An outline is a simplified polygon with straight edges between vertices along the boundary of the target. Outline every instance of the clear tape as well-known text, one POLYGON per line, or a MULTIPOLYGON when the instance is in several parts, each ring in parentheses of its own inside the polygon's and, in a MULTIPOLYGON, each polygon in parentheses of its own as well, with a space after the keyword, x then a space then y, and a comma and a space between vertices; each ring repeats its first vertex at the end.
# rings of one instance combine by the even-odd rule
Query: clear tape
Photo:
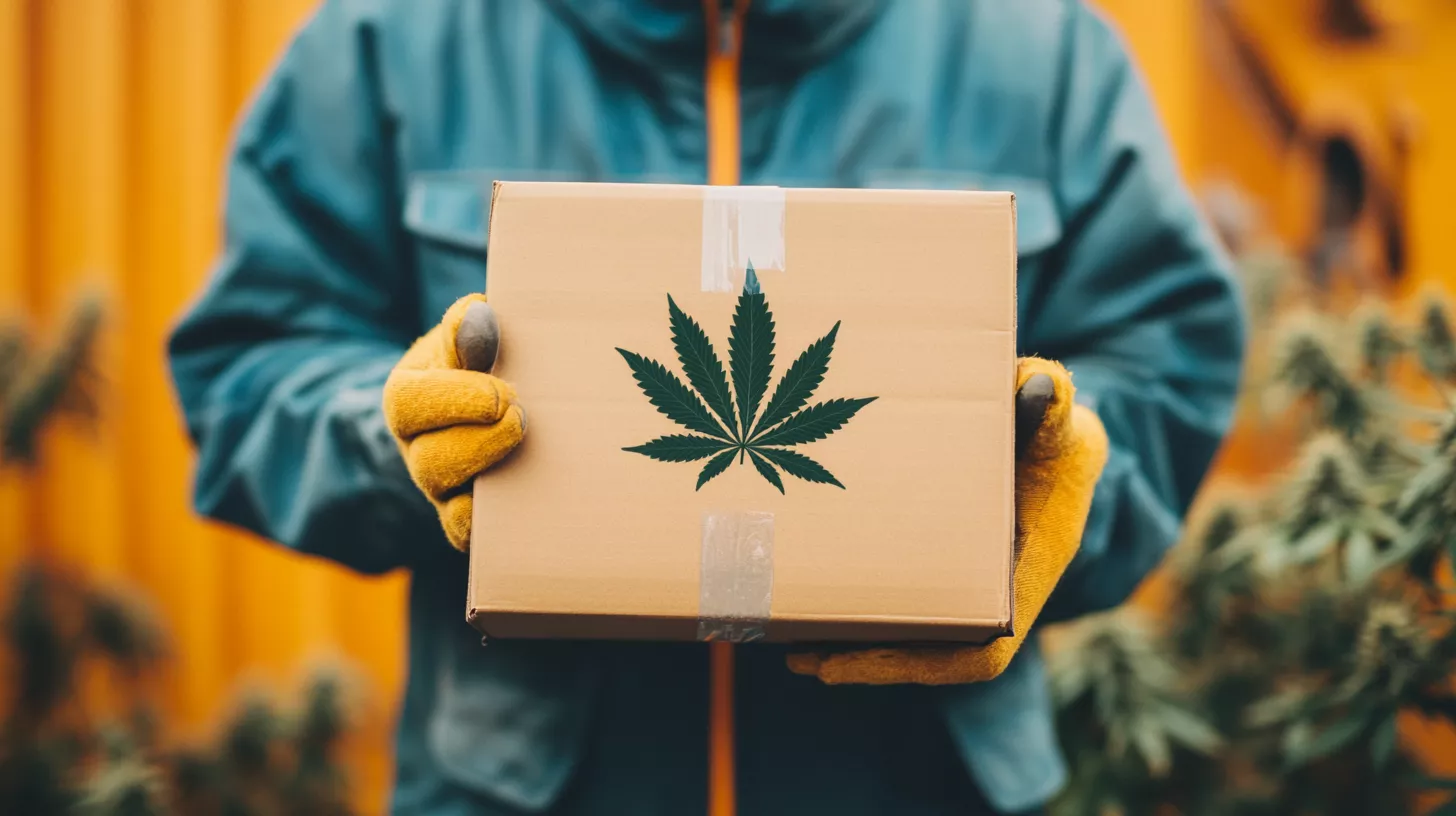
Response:
POLYGON ((698 640, 746 643, 762 639, 771 613, 773 581, 774 514, 767 512, 749 511, 703 512, 702 526, 698 640))
POLYGON ((785 194, 783 188, 771 186, 706 186, 704 192, 702 235, 701 291, 731 293, 736 291, 732 277, 740 277, 750 262, 758 272, 766 270, 783 271, 785 267, 784 223, 785 219, 785 194))

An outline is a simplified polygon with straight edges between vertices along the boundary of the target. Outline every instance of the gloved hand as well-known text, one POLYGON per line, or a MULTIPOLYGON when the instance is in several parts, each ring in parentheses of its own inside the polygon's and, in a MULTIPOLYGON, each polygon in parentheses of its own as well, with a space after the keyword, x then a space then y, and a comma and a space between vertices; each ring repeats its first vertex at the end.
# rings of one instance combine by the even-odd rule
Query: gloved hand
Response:
POLYGON ((817 676, 827 684, 954 684, 986 681, 999 675, 1011 661, 1079 547, 1095 486, 1107 459, 1108 440, 1100 419, 1088 408, 1073 403, 1074 390, 1069 373, 1057 362, 1025 357, 1019 361, 1016 407, 1016 551, 1014 571, 1014 636, 999 639, 985 646, 894 648, 791 654, 787 662, 794 673, 817 676))
POLYGON ((472 490, 474 478, 507 456, 523 439, 526 426, 524 414, 510 385, 486 372, 494 363, 495 321, 483 295, 468 295, 451 306, 438 325, 419 338, 396 364, 384 387, 383 404, 387 425, 398 441, 411 477, 436 507, 449 542, 459 550, 468 549, 473 508, 472 490))

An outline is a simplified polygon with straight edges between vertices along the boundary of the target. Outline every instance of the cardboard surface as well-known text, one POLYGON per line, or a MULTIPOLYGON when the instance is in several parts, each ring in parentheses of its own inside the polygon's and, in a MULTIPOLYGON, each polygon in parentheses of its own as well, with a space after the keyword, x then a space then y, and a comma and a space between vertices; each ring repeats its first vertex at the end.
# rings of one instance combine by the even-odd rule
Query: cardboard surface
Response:
POLYGON ((468 619, 490 637, 699 638, 705 517, 771 519, 771 542, 753 556, 771 565, 771 597, 758 598, 772 615, 762 628, 768 641, 983 641, 1005 633, 1011 619, 1015 341, 1015 221, 1012 195, 989 192, 785 189, 780 223, 770 208, 747 207, 724 238, 705 226, 704 201, 723 187, 498 182, 492 207, 487 294, 501 322, 501 347, 495 373, 515 385, 529 420, 525 443, 476 484, 468 619), (831 435, 790 449, 811 457, 845 486, 813 483, 782 473, 782 494, 745 457, 696 490, 706 460, 670 463, 625 450, 663 435, 690 433, 653 407, 618 348, 656 360, 687 384, 670 329, 668 296, 702 328, 728 373, 730 329, 746 275, 741 256, 727 259, 732 292, 704 291, 705 269, 744 248, 761 256, 777 236, 734 234, 779 229, 783 256, 756 273, 776 328, 773 372, 763 403, 800 353, 839 323, 828 368, 808 404, 840 398, 876 398, 831 435))

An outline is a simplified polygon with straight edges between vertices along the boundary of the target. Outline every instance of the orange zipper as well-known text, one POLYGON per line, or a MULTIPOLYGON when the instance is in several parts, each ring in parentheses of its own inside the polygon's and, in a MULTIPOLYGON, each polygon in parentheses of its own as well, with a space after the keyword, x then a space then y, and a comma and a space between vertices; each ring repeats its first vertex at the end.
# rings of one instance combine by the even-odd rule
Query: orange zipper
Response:
MULTIPOLYGON (((742 29, 748 0, 735 0, 731 17, 724 19, 722 13, 723 0, 703 0, 707 34, 707 62, 705 68, 705 108, 707 124, 707 157, 708 183, 714 185, 738 185, 741 178, 741 133, 739 79, 742 29)), ((732 816, 736 813, 734 712, 734 656, 732 643, 714 642, 710 644, 710 700, 708 816, 732 816)))

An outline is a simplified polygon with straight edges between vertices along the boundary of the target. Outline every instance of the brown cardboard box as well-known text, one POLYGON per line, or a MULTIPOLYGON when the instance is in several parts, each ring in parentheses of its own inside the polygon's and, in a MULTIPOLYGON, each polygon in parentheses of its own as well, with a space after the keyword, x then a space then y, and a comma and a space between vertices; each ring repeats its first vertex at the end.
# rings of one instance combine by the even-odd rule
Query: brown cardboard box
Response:
MULTIPOLYGON (((502 343, 495 373, 516 386, 529 421, 525 443, 476 484, 468 619, 489 637, 981 642, 1006 633, 1011 621, 1016 268, 1014 200, 1008 192, 843 190, 503 182, 494 187, 487 294, 500 320, 502 343), (692 435, 698 442, 660 443, 649 452, 688 454, 731 445, 702 441, 715 423, 730 437, 741 408, 727 391, 755 394, 766 370, 751 349, 765 347, 762 310, 771 313, 774 357, 757 413, 765 416, 782 377, 786 393, 815 379, 827 340, 791 371, 800 354, 834 330, 831 356, 808 405, 830 403, 761 440, 811 440, 756 457, 729 450, 686 462, 663 461, 629 449, 666 435, 692 435), (681 396, 692 385, 674 344, 669 299, 703 331, 723 374, 697 367, 703 398, 681 396), (691 431, 653 407, 637 373, 691 426, 691 431), (751 262, 762 297, 743 294, 751 262), (827 437, 812 439, 856 406, 858 410, 827 437), (659 362, 682 386, 659 385, 666 374, 641 358, 659 362), (717 475, 698 486, 705 466, 717 475), (813 458, 814 468, 783 449, 813 458)), ((684 343, 689 359, 704 359, 702 338, 684 343)))

